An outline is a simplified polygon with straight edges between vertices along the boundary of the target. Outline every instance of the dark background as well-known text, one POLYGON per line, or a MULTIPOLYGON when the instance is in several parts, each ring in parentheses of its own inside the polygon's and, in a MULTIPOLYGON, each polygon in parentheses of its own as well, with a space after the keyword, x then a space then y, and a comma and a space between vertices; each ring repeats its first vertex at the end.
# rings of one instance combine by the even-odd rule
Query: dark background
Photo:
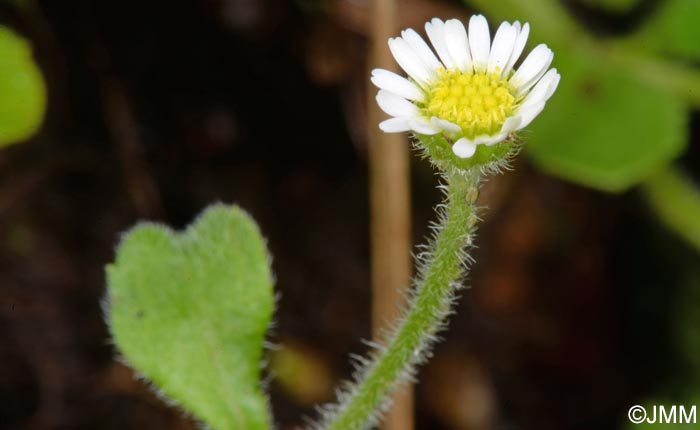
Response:
MULTIPOLYGON (((269 241, 280 298, 273 339, 306 359, 313 378, 272 382, 271 389, 275 417, 282 429, 299 425, 315 403, 332 400, 332 385, 351 374, 348 354, 364 351, 361 339, 370 337, 369 237, 365 102, 367 71, 363 4, 346 1, 218 0, 165 2, 64 0, 0 4, 0 19, 30 39, 50 90, 50 105, 43 131, 28 142, 0 150, 0 428, 10 430, 193 429, 195 424, 164 404, 115 359, 100 306, 105 291, 104 266, 113 259, 118 234, 144 218, 182 227, 212 201, 235 202, 254 215, 269 241)), ((490 208, 478 236, 477 265, 434 358, 420 373, 416 415, 418 429, 620 429, 628 407, 668 385, 690 365, 675 349, 675 319, 688 268, 700 264, 697 252, 663 229, 649 214, 636 192, 609 196, 539 174, 521 155, 513 171, 488 183, 482 203, 490 208)), ((415 241, 420 243, 439 197, 432 169, 415 157, 412 173, 415 241)), ((654 2, 642 2, 642 8, 622 17, 601 14, 579 7, 574 10, 601 31, 632 24, 654 2)), ((413 3, 402 20, 419 22, 426 16, 470 13, 458 3, 413 3)), ((696 144, 683 161, 697 172, 699 154, 696 144)))

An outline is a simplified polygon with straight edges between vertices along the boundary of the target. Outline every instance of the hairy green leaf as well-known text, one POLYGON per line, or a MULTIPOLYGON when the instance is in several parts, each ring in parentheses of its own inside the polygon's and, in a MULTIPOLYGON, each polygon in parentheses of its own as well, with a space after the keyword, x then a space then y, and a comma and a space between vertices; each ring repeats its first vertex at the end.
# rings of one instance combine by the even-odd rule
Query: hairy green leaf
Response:
POLYGON ((109 322, 115 343, 130 364, 156 384, 160 390, 217 430, 263 430, 271 427, 267 400, 260 387, 261 362, 265 334, 272 316, 274 305, 272 281, 266 248, 254 221, 238 207, 213 205, 182 233, 174 232, 166 227, 150 223, 141 224, 128 233, 119 246, 115 263, 107 268, 109 295, 109 322))
POLYGON ((646 178, 680 154, 687 144, 687 106, 673 95, 637 81, 618 67, 585 55, 561 50, 556 52, 555 63, 562 76, 559 88, 540 117, 531 126, 531 138, 526 147, 537 165, 548 172, 585 185, 608 191, 622 191, 646 178))
POLYGON ((5 27, 0 26, 0 95, 0 147, 26 139, 35 133, 41 125, 46 107, 46 88, 40 70, 33 60, 30 44, 11 30, 5 27))

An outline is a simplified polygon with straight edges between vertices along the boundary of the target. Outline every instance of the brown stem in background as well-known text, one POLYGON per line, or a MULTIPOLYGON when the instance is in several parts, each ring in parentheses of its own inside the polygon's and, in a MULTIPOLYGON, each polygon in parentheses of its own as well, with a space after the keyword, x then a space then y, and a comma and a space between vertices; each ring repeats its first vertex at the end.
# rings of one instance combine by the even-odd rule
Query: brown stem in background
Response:
POLYGON ((124 173, 127 191, 131 201, 138 214, 143 217, 159 217, 162 213, 162 206, 160 196, 155 181, 150 172, 142 144, 141 135, 124 87, 116 78, 109 76, 100 76, 100 82, 105 120, 112 138, 118 149, 124 173))
POLYGON ((117 148, 124 175, 126 191, 137 213, 142 217, 155 218, 161 216, 163 208, 156 182, 151 174, 142 141, 141 132, 130 101, 127 88, 115 72, 110 54, 104 43, 97 18, 90 2, 83 2, 85 13, 81 20, 84 24, 83 35, 88 58, 97 76, 100 90, 105 123, 113 142, 117 148))
MULTIPOLYGON (((374 99, 377 90, 368 83, 368 111, 371 215, 371 250, 373 302, 372 312, 374 338, 380 338, 380 332, 398 317, 398 310, 405 298, 405 290, 409 284, 411 275, 411 261, 409 159, 409 146, 403 134, 384 134, 377 128, 378 122, 386 118, 379 109, 374 99)), ((397 0, 376 0, 371 2, 369 65, 374 68, 396 69, 387 44, 387 39, 395 35, 397 28, 397 0)), ((384 430, 413 430, 413 386, 405 386, 395 393, 392 410, 386 415, 384 430)))

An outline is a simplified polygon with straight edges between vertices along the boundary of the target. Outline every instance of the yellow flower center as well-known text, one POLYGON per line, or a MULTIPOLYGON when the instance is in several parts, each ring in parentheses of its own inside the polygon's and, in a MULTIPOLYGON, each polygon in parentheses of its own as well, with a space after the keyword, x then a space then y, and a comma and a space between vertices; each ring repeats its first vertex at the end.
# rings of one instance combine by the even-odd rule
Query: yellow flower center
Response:
POLYGON ((434 116, 451 122, 461 127, 465 136, 471 138, 485 134, 494 134, 499 132, 504 122, 511 114, 516 103, 516 97, 512 94, 507 80, 501 77, 496 73, 488 73, 482 72, 468 73, 456 70, 444 70, 440 71, 439 79, 428 91, 428 96, 423 106, 424 111, 428 117, 434 116))

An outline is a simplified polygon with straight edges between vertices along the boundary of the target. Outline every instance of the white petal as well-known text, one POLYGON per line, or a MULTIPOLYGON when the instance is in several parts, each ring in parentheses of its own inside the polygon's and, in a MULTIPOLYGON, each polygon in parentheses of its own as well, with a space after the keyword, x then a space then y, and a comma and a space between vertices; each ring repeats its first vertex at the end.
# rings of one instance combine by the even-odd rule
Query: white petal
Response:
POLYGON ((485 70, 488 62, 491 44, 488 23, 483 15, 476 15, 471 17, 469 25, 469 42, 473 63, 475 69, 485 70))
POLYGON ((403 38, 390 38, 388 42, 392 54, 399 65, 407 74, 421 85, 425 86, 431 82, 432 72, 414 52, 403 38))
POLYGON ((543 109, 545 105, 545 102, 542 102, 535 104, 524 109, 519 110, 518 114, 521 118, 521 123, 519 127, 521 129, 529 125, 534 119, 543 109))
POLYGON ((425 24, 425 30, 431 42, 444 66, 449 69, 455 67, 451 56, 449 53, 445 40, 445 31, 444 29, 445 25, 443 21, 437 18, 435 18, 425 24))
POLYGON ((426 135, 431 135, 438 134, 441 130, 426 119, 421 117, 415 117, 409 119, 408 123, 411 129, 418 133, 426 135))
POLYGON ((387 133, 405 132, 411 130, 411 129, 408 123, 409 118, 403 117, 399 117, 397 118, 391 118, 383 121, 379 123, 379 128, 383 131, 387 133))
POLYGON ((509 134, 521 128, 520 125, 522 120, 520 116, 515 116, 507 118, 498 134, 489 136, 490 135, 485 135, 479 136, 474 140, 478 144, 484 144, 488 146, 503 142, 507 138, 509 134))
POLYGON ((461 131, 461 127, 449 121, 434 116, 429 120, 436 126, 449 133, 457 133, 461 131))
POLYGON ((419 109, 409 101, 393 93, 386 90, 379 90, 376 97, 377 102, 380 108, 389 115, 396 117, 402 117, 418 115, 419 109))
POLYGON ((396 94, 406 99, 423 102, 425 98, 425 93, 416 85, 405 78, 397 74, 387 70, 381 69, 373 69, 372 74, 371 81, 378 87, 396 94))
POLYGON ((501 132, 496 135, 492 136, 483 136, 483 140, 482 140, 478 143, 488 146, 490 146, 503 142, 506 138, 508 134, 509 133, 505 133, 501 132))
POLYGON ((452 19, 445 22, 444 32, 445 42, 449 53, 453 61, 455 67, 462 71, 467 72, 471 71, 472 60, 470 52, 469 43, 466 31, 463 24, 458 20, 452 19))
POLYGON ((495 34, 489 57, 487 68, 489 72, 494 72, 498 71, 500 75, 507 65, 510 57, 512 54, 517 35, 517 29, 506 22, 503 22, 495 34))
POLYGON ((521 30, 522 26, 520 22, 516 20, 516 21, 513 22, 512 25, 516 30, 518 33, 519 34, 521 30))
POLYGON ((560 81, 561 77, 556 68, 552 68, 542 77, 548 77, 548 80, 551 79, 548 86, 548 90, 545 95, 545 101, 549 100, 556 90, 560 81), (547 76, 551 74, 551 78, 547 76))
POLYGON ((463 158, 469 158, 473 156, 476 150, 477 146, 476 144, 467 138, 462 138, 455 142, 452 147, 453 151, 458 157, 463 158))
POLYGON ((440 62, 421 36, 412 29, 406 29, 401 33, 404 40, 408 43, 411 48, 420 58, 428 68, 436 72, 441 66, 440 62))
POLYGON ((543 75, 547 70, 553 59, 553 52, 544 44, 540 44, 530 53, 515 73, 510 80, 511 85, 516 88, 516 95, 522 95, 536 83, 543 75))
POLYGON ((519 109, 525 109, 541 102, 546 102, 552 95, 556 89, 560 80, 560 76, 555 68, 548 71, 539 81, 531 91, 529 92, 520 106, 519 109))
MULTIPOLYGON (((522 53, 525 47, 529 34, 530 28, 529 23, 525 23, 522 28, 519 32, 516 38, 514 45, 513 51, 509 59, 508 63, 503 71, 502 76, 507 77, 522 53)), ((520 23, 516 21, 519 27, 520 23)))
POLYGON ((506 135, 521 128, 520 125, 523 119, 519 116, 514 116, 506 119, 506 120, 502 126, 500 133, 505 133, 506 135))

